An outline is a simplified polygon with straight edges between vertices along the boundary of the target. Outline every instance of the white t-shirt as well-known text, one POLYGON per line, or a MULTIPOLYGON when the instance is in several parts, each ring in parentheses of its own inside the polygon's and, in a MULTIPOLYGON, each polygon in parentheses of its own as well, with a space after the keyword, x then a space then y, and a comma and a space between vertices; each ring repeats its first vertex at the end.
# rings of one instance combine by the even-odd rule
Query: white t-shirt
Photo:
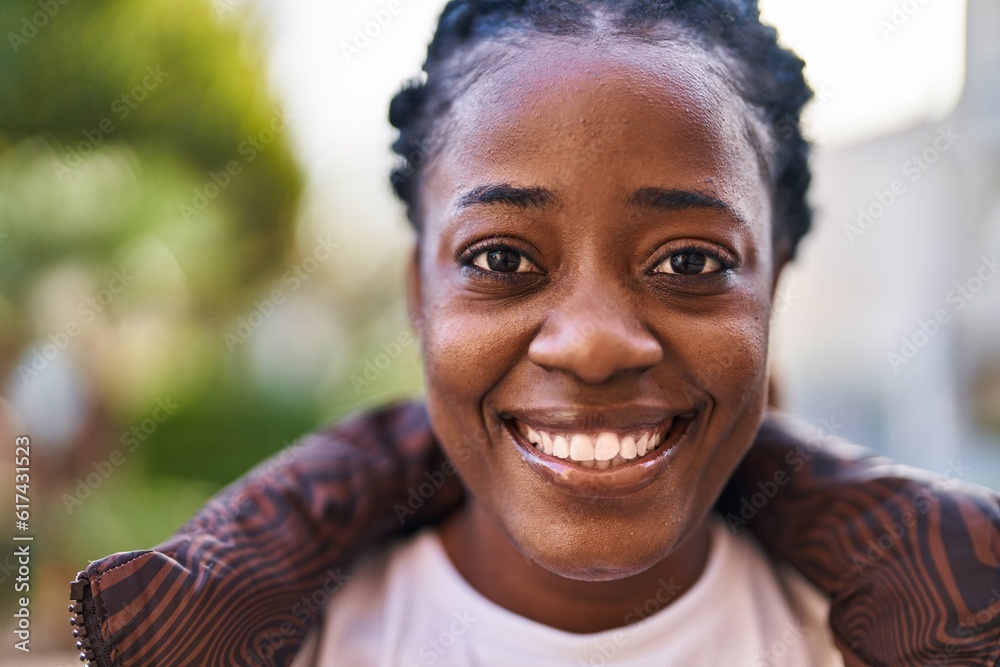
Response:
POLYGON ((291 667, 595 667, 608 664, 624 667, 843 667, 843 661, 826 626, 829 604, 816 588, 788 567, 777 571, 754 540, 744 531, 735 536, 714 513, 709 557, 702 575, 689 589, 664 607, 671 594, 667 581, 651 593, 648 603, 621 628, 590 634, 568 633, 517 615, 487 599, 467 583, 448 558, 436 529, 427 529, 363 562, 325 609, 325 622, 311 631, 291 667))

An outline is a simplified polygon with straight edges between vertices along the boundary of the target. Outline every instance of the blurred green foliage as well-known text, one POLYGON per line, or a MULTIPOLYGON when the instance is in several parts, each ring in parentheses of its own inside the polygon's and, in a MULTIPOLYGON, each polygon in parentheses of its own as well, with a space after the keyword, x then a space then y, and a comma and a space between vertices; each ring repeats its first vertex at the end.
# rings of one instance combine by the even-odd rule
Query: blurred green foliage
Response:
POLYGON ((65 1, 5 0, 0 6, 0 352, 0 376, 31 383, 22 370, 28 351, 70 330, 68 354, 82 374, 89 427, 69 445, 83 454, 64 458, 63 479, 47 484, 49 511, 61 514, 52 524, 68 528, 54 533, 56 557, 79 565, 113 550, 148 546, 165 537, 210 494, 327 417, 315 403, 256 389, 247 379, 245 364, 224 344, 223 333, 294 257, 294 220, 302 183, 289 147, 284 112, 269 92, 261 47, 233 12, 221 19, 207 0, 73 0, 65 1), (126 460, 122 470, 69 517, 57 498, 107 452, 165 396, 182 406, 126 460), (131 277, 127 289, 95 313, 83 304, 101 293, 117 270, 131 277))
POLYGON ((41 6, 30 0, 9 0, 0 5, 0 24, 8 28, 0 59, 0 158, 3 162, 0 200, 8 237, 0 272, 0 290, 16 304, 34 275, 67 255, 105 265, 139 236, 161 232, 183 221, 182 208, 233 160, 240 162, 241 171, 205 210, 191 219, 182 235, 175 230, 166 236, 183 267, 193 273, 197 309, 214 308, 233 286, 249 284, 273 267, 289 240, 299 178, 283 135, 250 159, 238 147, 268 126, 277 109, 264 81, 262 57, 233 21, 221 22, 205 0, 113 0, 69 1, 39 28, 29 29, 41 6), (212 238, 212 262, 189 251, 207 237, 212 238))

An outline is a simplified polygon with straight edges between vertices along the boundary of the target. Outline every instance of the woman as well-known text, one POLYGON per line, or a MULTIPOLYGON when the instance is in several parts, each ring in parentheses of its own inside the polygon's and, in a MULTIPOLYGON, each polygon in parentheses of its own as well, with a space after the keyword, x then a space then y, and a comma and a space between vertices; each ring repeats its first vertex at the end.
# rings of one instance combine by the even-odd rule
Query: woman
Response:
MULTIPOLYGON (((76 589, 88 635, 112 635, 112 655, 93 657, 135 665, 170 634, 156 664, 227 664, 227 654, 248 663, 296 657, 296 664, 586 664, 600 658, 615 664, 878 664, 869 655, 935 660, 934 645, 956 664, 993 664, 998 657, 996 611, 981 593, 997 582, 997 497, 968 491, 936 492, 924 502, 960 507, 962 539, 976 546, 953 556, 968 566, 967 578, 907 575, 911 584, 936 594, 934 618, 950 621, 931 633, 910 623, 864 645, 854 629, 827 634, 828 603, 802 574, 835 599, 864 593, 867 566, 897 581, 876 615, 905 599, 895 566, 923 560, 915 540, 932 535, 940 551, 941 512, 918 512, 911 479, 852 480, 868 504, 851 515, 813 512, 829 470, 776 426, 778 445, 752 473, 734 474, 760 433, 766 410, 768 324, 775 283, 809 225, 807 146, 798 130, 799 112, 810 96, 797 57, 778 46, 774 31, 760 24, 755 3, 715 1, 549 2, 453 1, 446 7, 428 52, 425 81, 407 87, 393 101, 389 118, 400 131, 393 183, 418 234, 407 280, 409 310, 425 356, 427 432, 411 406, 372 413, 349 425, 347 441, 375 440, 427 457, 426 439, 439 443, 451 467, 427 471, 428 484, 445 489, 454 470, 468 493, 466 503, 439 526, 372 556, 346 581, 328 579, 297 603, 260 607, 250 589, 214 588, 223 579, 201 578, 201 635, 184 637, 173 623, 129 622, 110 633, 109 592, 174 574, 158 555, 239 570, 238 558, 215 538, 267 497, 286 510, 301 496, 318 522, 312 535, 292 520, 241 544, 267 554, 267 535, 302 548, 274 576, 310 570, 323 560, 329 497, 300 482, 309 461, 321 467, 331 448, 307 447, 266 483, 233 488, 162 550, 118 557, 89 570, 76 589), (782 572, 745 533, 732 534, 715 508, 724 489, 773 488, 762 508, 764 545, 800 570, 782 572), (237 602, 282 612, 290 620, 265 643, 248 638, 260 628, 219 632, 239 639, 211 648, 211 634, 237 602), (768 539, 767 515, 798 504, 798 527, 812 520, 837 537, 795 552, 795 535, 768 539), (900 547, 858 564, 859 545, 902 512, 914 515, 897 539, 900 547), (413 437, 380 437, 375 426, 386 421, 413 437), (443 602, 420 595, 445 590, 443 602)), ((326 562, 349 563, 373 535, 365 536, 326 562)), ((739 513, 726 513, 732 529, 755 518, 727 491, 739 513)), ((423 507, 392 507, 403 524, 423 507)), ((363 478, 391 484, 393 467, 363 478)), ((425 497, 448 508, 451 490, 425 497)), ((857 601, 855 621, 874 609, 857 601)), ((386 515, 361 507, 350 517, 386 515)), ((850 454, 838 464, 855 471, 850 454)))

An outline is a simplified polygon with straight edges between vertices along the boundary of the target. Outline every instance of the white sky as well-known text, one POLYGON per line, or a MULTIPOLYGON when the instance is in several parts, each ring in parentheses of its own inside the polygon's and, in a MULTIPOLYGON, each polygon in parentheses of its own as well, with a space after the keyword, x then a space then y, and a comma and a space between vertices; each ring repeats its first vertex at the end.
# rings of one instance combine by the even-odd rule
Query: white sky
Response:
POLYGON ((784 45, 792 47, 807 63, 807 75, 816 91, 826 91, 826 101, 818 101, 808 117, 811 134, 821 143, 832 145, 858 141, 899 130, 926 120, 939 120, 956 105, 964 83, 966 0, 839 0, 835 2, 810 0, 761 0, 763 18, 777 27, 784 45))
MULTIPOLYGON (((964 80, 965 30, 965 0, 761 0, 762 14, 779 29, 783 42, 807 60, 807 74, 820 95, 808 117, 810 133, 820 144, 835 145, 867 139, 946 115, 958 101, 964 80)), ((307 165, 321 167, 344 152, 383 150, 390 133, 385 117, 388 101, 402 80, 417 73, 443 0, 358 0, 348 3, 319 0, 260 0, 273 39, 272 78, 281 97, 301 111, 300 147, 307 165), (380 11, 392 18, 357 54, 345 55, 344 46, 353 44, 358 32, 380 11), (400 9, 394 16, 388 12, 390 4, 400 9)))

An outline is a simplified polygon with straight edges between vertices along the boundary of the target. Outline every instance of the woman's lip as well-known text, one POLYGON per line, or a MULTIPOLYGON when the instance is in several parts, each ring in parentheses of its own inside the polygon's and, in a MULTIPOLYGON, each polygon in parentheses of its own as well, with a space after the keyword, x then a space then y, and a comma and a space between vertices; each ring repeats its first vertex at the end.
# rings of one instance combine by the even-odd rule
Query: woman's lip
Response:
POLYGON ((678 415, 693 413, 693 409, 683 410, 657 405, 632 404, 589 406, 564 406, 554 405, 512 406, 497 415, 502 420, 515 419, 536 429, 549 431, 592 432, 608 431, 623 434, 657 428, 678 415))
POLYGON ((687 437, 695 420, 696 415, 678 415, 664 440, 651 456, 645 456, 615 467, 606 469, 587 468, 570 461, 545 454, 526 441, 509 420, 502 420, 503 428, 510 436, 522 458, 535 473, 545 481, 573 494, 589 497, 619 497, 634 494, 654 482, 667 468, 674 457, 680 445, 687 437))

